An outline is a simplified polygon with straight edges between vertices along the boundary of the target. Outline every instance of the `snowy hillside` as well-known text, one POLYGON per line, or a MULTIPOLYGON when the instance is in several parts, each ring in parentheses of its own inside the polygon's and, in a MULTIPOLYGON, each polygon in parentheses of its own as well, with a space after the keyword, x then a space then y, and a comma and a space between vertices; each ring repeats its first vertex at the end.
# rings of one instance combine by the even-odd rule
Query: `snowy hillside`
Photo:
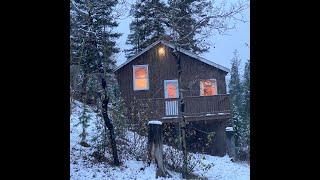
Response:
MULTIPOLYGON (((82 104, 78 102, 74 102, 70 122, 70 174, 70 179, 76 180, 89 179, 147 179, 145 180, 155 179, 156 167, 152 164, 149 166, 142 161, 138 161, 134 158, 129 156, 120 160, 124 163, 119 167, 112 166, 107 163, 101 163, 95 162, 92 156, 93 151, 92 147, 84 147, 79 145, 80 139, 79 134, 81 133, 82 129, 81 125, 77 125, 82 111, 82 104)), ((196 167, 193 173, 201 175, 209 179, 222 180, 246 180, 250 179, 250 168, 248 164, 231 162, 229 156, 220 157, 198 154, 192 154, 195 158, 201 158, 203 164, 213 164, 213 166, 205 171, 203 169, 196 167)), ((93 122, 100 120, 96 113, 95 113, 90 109, 90 114, 91 118, 89 123, 88 132, 88 140, 93 136, 95 126, 93 122)), ((168 172, 173 176, 169 179, 182 179, 181 174, 171 171, 168 172)), ((131 141, 135 133, 128 131, 126 139, 130 142, 131 141)), ((106 154, 107 159, 111 159, 112 155, 106 154)), ((165 146, 164 151, 171 147, 165 146)), ((140 140, 146 137, 139 137, 140 140)))

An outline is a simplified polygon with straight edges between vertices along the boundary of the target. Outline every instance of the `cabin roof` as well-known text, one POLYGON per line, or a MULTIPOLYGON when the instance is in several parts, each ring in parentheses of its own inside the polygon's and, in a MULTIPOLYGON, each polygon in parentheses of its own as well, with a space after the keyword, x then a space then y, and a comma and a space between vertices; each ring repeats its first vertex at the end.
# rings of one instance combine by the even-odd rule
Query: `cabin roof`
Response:
MULTIPOLYGON (((163 40, 158 40, 150 45, 140 52, 134 56, 130 58, 126 61, 117 67, 115 70, 116 71, 123 67, 127 64, 135 59, 158 44, 160 44, 159 43, 167 46, 173 49, 175 49, 175 45, 171 43, 167 42, 163 40)), ((228 73, 231 71, 227 68, 223 66, 208 60, 197 55, 191 52, 181 48, 180 49, 179 51, 184 54, 194 58, 195 59, 205 63, 209 65, 217 68, 228 73)))

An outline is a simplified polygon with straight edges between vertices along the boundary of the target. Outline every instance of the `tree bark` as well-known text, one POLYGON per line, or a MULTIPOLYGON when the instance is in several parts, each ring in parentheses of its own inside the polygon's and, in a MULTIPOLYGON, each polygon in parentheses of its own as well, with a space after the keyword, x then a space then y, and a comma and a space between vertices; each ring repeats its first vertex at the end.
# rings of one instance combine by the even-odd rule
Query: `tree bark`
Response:
POLYGON ((163 146, 162 142, 163 142, 162 130, 162 126, 160 121, 155 121, 156 123, 149 121, 148 126, 149 124, 148 143, 148 155, 150 163, 154 158, 157 166, 156 178, 161 177, 171 177, 169 173, 166 170, 164 166, 163 159, 163 146))
POLYGON ((111 120, 108 115, 108 109, 109 97, 107 96, 106 89, 106 82, 104 78, 102 78, 101 84, 104 90, 104 98, 102 102, 102 113, 105 125, 109 130, 109 136, 111 144, 112 151, 114 163, 114 165, 118 166, 120 165, 120 161, 119 161, 117 149, 116 144, 114 131, 114 127, 111 121, 111 120))
POLYGON ((180 136, 183 155, 183 167, 182 176, 183 178, 187 178, 188 176, 188 164, 187 157, 188 159, 188 154, 186 146, 186 121, 184 116, 185 108, 183 93, 182 82, 182 80, 181 73, 182 75, 181 59, 180 53, 178 49, 176 49, 178 64, 178 75, 179 93, 180 109, 179 116, 181 120, 180 120, 179 124, 181 132, 180 136))
POLYGON ((184 116, 182 116, 181 129, 182 148, 183 156, 183 171, 182 176, 183 178, 187 178, 188 176, 188 154, 186 146, 186 122, 184 116))
POLYGON ((106 95, 105 97, 102 104, 102 112, 105 124, 105 125, 109 130, 109 134, 111 145, 113 157, 114 163, 114 165, 119 166, 120 164, 118 157, 117 149, 116 144, 114 131, 114 127, 112 123, 110 118, 108 116, 108 105, 109 99, 106 95))

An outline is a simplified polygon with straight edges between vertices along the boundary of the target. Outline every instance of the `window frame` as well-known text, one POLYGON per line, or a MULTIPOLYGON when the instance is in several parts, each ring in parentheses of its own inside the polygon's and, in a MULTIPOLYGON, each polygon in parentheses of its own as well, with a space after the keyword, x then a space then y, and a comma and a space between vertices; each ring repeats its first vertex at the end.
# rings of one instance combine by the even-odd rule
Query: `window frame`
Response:
POLYGON ((149 85, 149 71, 148 64, 145 64, 141 65, 133 65, 133 90, 136 91, 140 91, 149 90, 150 86, 149 85), (137 89, 135 85, 136 84, 135 69, 138 67, 146 67, 147 71, 147 79, 146 77, 147 81, 147 88, 145 89, 137 89))
POLYGON ((167 99, 175 99, 179 98, 179 84, 177 79, 172 79, 174 80, 164 80, 164 98, 167 99), (168 95, 166 88, 167 87, 167 83, 171 83, 169 82, 176 82, 177 86, 177 90, 176 94, 177 92, 177 97, 175 98, 169 98, 168 95))
POLYGON ((215 86, 216 94, 214 95, 210 95, 208 96, 213 96, 218 95, 218 94, 217 79, 212 78, 210 79, 202 79, 199 81, 199 85, 200 95, 202 97, 207 97, 205 95, 201 95, 201 94, 205 94, 201 92, 201 81, 210 80, 214 80, 215 84, 215 86))

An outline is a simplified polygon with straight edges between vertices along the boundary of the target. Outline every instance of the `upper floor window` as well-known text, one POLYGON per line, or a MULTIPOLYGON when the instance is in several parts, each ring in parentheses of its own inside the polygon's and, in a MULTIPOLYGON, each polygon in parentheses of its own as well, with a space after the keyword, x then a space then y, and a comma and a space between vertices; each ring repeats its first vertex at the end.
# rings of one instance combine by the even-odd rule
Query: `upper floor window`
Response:
POLYGON ((148 69, 148 65, 134 65, 133 68, 133 89, 136 90, 148 90, 149 88, 149 80, 148 69))
POLYGON ((210 96, 217 95, 217 86, 216 79, 210 79, 206 80, 201 80, 200 83, 200 96, 210 96))

